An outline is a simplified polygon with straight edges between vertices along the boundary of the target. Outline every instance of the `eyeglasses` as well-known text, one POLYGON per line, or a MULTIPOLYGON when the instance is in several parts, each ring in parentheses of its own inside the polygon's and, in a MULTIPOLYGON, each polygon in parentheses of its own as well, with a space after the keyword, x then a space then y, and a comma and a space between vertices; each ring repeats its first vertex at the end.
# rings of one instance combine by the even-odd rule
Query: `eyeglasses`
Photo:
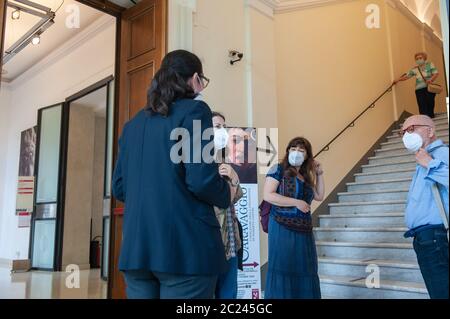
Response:
POLYGON ((211 80, 203 75, 199 75, 199 76, 202 81, 203 87, 204 89, 209 85, 210 81, 211 80))
POLYGON ((417 127, 431 127, 428 125, 412 125, 403 130, 400 130, 398 133, 399 136, 402 137, 404 136, 406 132, 410 133, 410 134, 414 132, 415 131, 417 127))

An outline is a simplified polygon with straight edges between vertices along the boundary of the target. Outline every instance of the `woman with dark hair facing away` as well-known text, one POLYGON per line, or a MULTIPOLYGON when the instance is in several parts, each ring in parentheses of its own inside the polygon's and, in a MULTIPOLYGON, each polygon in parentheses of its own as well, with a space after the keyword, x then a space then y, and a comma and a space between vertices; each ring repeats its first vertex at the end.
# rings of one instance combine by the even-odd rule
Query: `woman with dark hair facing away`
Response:
POLYGON ((213 298, 218 275, 227 271, 227 267, 220 229, 213 207, 228 208, 237 189, 220 176, 218 166, 210 152, 204 151, 214 145, 211 110, 206 103, 195 99, 210 81, 203 74, 202 64, 198 57, 184 49, 167 53, 148 90, 148 106, 125 125, 119 143, 119 154, 113 178, 113 195, 125 204, 122 246, 118 268, 123 272, 127 287, 127 298, 138 299, 204 299, 213 298))
POLYGON ((268 173, 264 187, 264 200, 272 204, 268 232, 269 245, 268 262, 268 269, 266 281, 265 299, 321 299, 320 284, 318 274, 318 263, 314 236, 312 231, 311 204, 313 200, 322 201, 324 197, 324 187, 323 170, 320 163, 314 160, 310 142, 304 138, 298 137, 289 142, 284 158, 280 164, 273 167, 268 173))

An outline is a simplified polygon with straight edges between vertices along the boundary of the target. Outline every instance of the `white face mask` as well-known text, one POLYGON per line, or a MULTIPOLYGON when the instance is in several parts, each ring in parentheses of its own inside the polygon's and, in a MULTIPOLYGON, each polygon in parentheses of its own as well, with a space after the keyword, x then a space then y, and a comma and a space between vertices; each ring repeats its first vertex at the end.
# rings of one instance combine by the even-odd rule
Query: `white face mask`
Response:
POLYGON ((419 134, 415 133, 410 133, 406 132, 403 138, 403 142, 405 147, 410 151, 414 153, 415 153, 422 147, 424 142, 422 138, 419 134))
POLYGON ((289 154, 289 158, 288 158, 290 166, 299 167, 304 163, 305 159, 304 153, 299 151, 291 151, 289 154))
POLYGON ((219 129, 215 129, 214 134, 214 141, 215 149, 218 150, 224 149, 227 145, 229 136, 227 131, 225 128, 221 128, 219 129))

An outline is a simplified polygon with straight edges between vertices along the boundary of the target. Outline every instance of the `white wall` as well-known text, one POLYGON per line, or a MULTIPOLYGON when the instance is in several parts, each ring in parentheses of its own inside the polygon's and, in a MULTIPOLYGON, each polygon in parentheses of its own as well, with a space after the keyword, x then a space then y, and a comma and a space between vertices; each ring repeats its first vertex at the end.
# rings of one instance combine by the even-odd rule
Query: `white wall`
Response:
MULTIPOLYGON (((211 79, 210 85, 204 92, 205 99, 212 109, 221 112, 226 116, 228 126, 236 126, 266 128, 278 128, 276 85, 274 22, 273 16, 264 11, 268 8, 261 5, 256 1, 230 0, 197 0, 194 9, 192 39, 192 49, 200 58, 203 64, 205 75, 211 79), (237 50, 244 53, 244 57, 242 61, 231 67, 228 55, 228 50, 237 50)), ((260 231, 261 253, 261 265, 267 261, 267 235, 260 231)), ((182 48, 189 49, 189 44, 178 41, 172 42, 171 49, 182 48)), ((258 179, 259 185, 259 200, 262 200, 262 190, 265 175, 260 174, 258 179)), ((179 27, 172 27, 173 30, 179 29, 179 27)), ((186 28, 191 24, 186 22, 186 28)))
MULTIPOLYGON (((2 204, 5 200, 5 188, 6 162, 6 156, 8 149, 8 124, 10 109, 10 88, 8 84, 2 83, 0 90, 0 150, 1 148, 0 157, 0 208, 2 207, 2 204)), ((0 252, 2 244, 1 238, 1 226, 4 218, 1 209, 0 211, 0 252)), ((3 256, 0 253, 0 262, 3 256)))
MULTIPOLYGON (((252 126, 259 128, 267 128, 266 134, 270 134, 272 140, 276 148, 278 143, 277 136, 273 136, 270 129, 279 127, 278 120, 277 101, 276 78, 275 41, 275 22, 273 18, 262 13, 254 8, 249 7, 246 14, 247 28, 250 37, 247 41, 247 47, 250 52, 248 57, 250 66, 247 72, 247 81, 250 81, 251 93, 251 106, 252 126)), ((260 153, 259 158, 263 163, 259 163, 258 168, 258 179, 259 201, 262 200, 265 177, 264 170, 265 164, 270 158, 265 158, 264 154, 260 153)), ((268 236, 260 229, 260 260, 262 265, 268 261, 268 236)), ((263 131, 259 131, 258 142, 265 142, 266 137, 263 135, 263 131)))
POLYGON ((245 53, 245 39, 244 0, 197 0, 196 11, 194 15, 193 36, 193 52, 197 54, 202 61, 205 75, 211 79, 211 83, 204 93, 205 98, 212 110, 224 113, 229 124, 235 126, 248 126, 248 107, 246 97, 246 79, 245 75, 246 61, 230 66, 228 55, 228 50, 237 50, 245 53))
MULTIPOLYGON (((70 96, 106 77, 114 74, 115 38, 115 27, 114 18, 106 15, 85 30, 56 50, 45 60, 11 83, 10 102, 6 105, 1 104, 2 109, 6 107, 7 111, 0 110, 0 124, 3 120, 7 125, 0 125, 0 139, 2 150, 0 154, 0 185, 4 185, 4 189, 0 188, 0 258, 9 259, 28 258, 29 234, 29 228, 18 229, 18 221, 15 215, 15 207, 20 137, 20 132, 37 124, 37 112, 40 108, 61 102, 70 96), (6 161, 6 174, 2 176, 2 165, 6 161), (3 113, 10 113, 3 118, 3 113), (9 151, 4 152, 5 145, 9 151), (8 136, 5 141, 2 136, 8 136)), ((3 84, 0 91, 4 91, 3 84)))

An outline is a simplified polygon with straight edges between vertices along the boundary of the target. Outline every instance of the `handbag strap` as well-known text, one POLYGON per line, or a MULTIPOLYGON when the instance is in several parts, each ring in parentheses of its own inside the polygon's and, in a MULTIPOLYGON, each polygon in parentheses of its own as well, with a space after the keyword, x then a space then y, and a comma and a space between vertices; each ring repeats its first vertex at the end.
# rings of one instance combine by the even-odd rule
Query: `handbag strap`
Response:
POLYGON ((426 78, 424 76, 420 68, 420 66, 417 67, 417 68, 425 83, 427 82, 426 78))
MULTIPOLYGON (((446 230, 447 230, 447 239, 449 239, 449 223, 447 215, 440 195, 439 188, 437 183, 432 184, 432 192, 442 220, 446 230)), ((440 145, 430 150, 430 153, 442 147, 448 147, 445 145, 440 145)))
MULTIPOLYGON (((426 84, 427 84, 427 81, 422 72, 420 68, 420 66, 417 67, 417 68, 421 76, 426 84)), ((439 84, 433 83, 435 85, 440 86, 439 84)))
POLYGON ((441 218, 447 231, 447 239, 449 239, 448 233, 449 231, 449 227, 447 215, 444 208, 443 204, 438 187, 438 186, 435 182, 432 186, 432 191, 437 205, 441 216, 441 218))

